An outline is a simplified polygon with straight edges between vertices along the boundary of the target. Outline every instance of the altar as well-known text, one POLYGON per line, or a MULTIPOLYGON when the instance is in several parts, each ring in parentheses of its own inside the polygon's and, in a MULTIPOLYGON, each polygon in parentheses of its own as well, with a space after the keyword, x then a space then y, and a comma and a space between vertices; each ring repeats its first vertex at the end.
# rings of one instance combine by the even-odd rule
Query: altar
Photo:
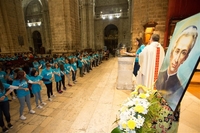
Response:
POLYGON ((120 56, 122 57, 118 57, 118 71, 117 86, 116 88, 119 89, 132 90, 134 86, 132 79, 133 75, 133 66, 134 68, 135 57, 125 56, 120 56))

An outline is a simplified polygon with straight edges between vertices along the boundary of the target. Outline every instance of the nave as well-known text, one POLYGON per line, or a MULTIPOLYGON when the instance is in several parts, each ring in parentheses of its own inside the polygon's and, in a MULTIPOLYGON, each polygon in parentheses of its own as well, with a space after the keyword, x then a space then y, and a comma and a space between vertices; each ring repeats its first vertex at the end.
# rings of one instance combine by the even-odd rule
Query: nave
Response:
MULTIPOLYGON (((54 94, 56 95, 51 102, 47 100, 46 89, 44 85, 42 85, 42 97, 43 101, 47 103, 43 109, 37 109, 35 103, 34 98, 31 98, 32 107, 36 112, 36 114, 29 114, 27 106, 25 106, 24 115, 28 118, 24 121, 19 119, 19 104, 17 99, 10 102, 11 123, 13 124, 13 128, 8 131, 11 133, 109 133, 116 125, 111 124, 115 121, 117 115, 120 104, 128 97, 131 91, 129 90, 116 90, 116 83, 118 72, 118 65, 117 58, 111 58, 108 60, 104 61, 100 66, 96 67, 89 73, 82 77, 77 76, 78 83, 71 87, 67 87, 67 89, 63 94, 59 94, 56 92, 55 83, 53 85, 54 94)), ((200 130, 200 125, 199 121, 200 115, 198 112, 200 111, 200 100, 192 95, 191 93, 187 92, 183 99, 181 107, 181 115, 179 127, 179 133, 198 133, 200 130)))

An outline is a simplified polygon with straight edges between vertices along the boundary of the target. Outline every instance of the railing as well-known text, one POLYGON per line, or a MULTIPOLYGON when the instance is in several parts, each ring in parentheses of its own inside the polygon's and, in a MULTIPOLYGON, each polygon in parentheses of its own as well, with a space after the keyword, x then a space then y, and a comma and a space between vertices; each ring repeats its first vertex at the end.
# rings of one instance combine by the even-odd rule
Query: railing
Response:
POLYGON ((125 18, 129 17, 129 12, 122 12, 118 13, 114 13, 108 14, 110 13, 106 14, 95 14, 95 19, 108 19, 121 18, 125 18))

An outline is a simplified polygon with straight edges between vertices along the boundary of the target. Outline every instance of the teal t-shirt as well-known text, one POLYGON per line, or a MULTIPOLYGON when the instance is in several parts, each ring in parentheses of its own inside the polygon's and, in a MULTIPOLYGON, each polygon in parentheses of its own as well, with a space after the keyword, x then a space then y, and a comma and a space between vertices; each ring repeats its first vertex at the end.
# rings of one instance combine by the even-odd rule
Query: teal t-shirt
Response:
MULTIPOLYGON (((142 45, 137 49, 136 54, 137 55, 139 55, 145 47, 144 43, 143 45, 142 45)), ((139 62, 139 57, 137 56, 136 55, 135 62, 139 62)))
MULTIPOLYGON (((14 80, 12 84, 12 85, 17 86, 24 88, 28 88, 28 84, 26 80, 24 78, 22 81, 18 80, 14 80)), ((15 90, 17 91, 17 97, 20 98, 30 94, 29 90, 19 89, 15 90)))
POLYGON ((71 65, 69 63, 65 63, 64 65, 65 73, 68 74, 69 74, 71 69, 71 65))
MULTIPOLYGON (((11 86, 9 84, 5 83, 3 83, 4 90, 2 91, 0 91, 0 97, 4 96, 6 93, 6 89, 7 89, 11 86)), ((0 101, 0 102, 7 101, 8 101, 8 97, 5 97, 3 101, 0 101)))
POLYGON ((61 73, 60 68, 57 68, 53 69, 54 74, 55 82, 57 82, 61 81, 61 73), (60 74, 60 76, 58 75, 56 74, 60 74))
MULTIPOLYGON (((41 89, 42 89, 40 84, 32 84, 32 93, 35 94, 41 91, 41 89)), ((42 78, 42 77, 38 75, 39 76, 30 76, 29 79, 34 82, 39 82, 42 78)))
POLYGON ((44 84, 49 84, 53 81, 50 80, 52 77, 53 72, 51 68, 49 70, 47 69, 43 69, 41 73, 41 75, 45 80, 44 79, 44 84), (47 81, 46 82, 46 80, 47 80, 47 81))

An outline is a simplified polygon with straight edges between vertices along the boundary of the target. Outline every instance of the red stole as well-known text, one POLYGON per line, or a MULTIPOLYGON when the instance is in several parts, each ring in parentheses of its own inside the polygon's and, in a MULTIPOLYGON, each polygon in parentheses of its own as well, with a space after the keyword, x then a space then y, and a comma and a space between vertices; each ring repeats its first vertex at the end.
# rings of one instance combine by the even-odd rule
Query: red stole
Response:
POLYGON ((154 82, 157 80, 158 76, 159 63, 160 53, 160 47, 157 47, 156 54, 155 68, 154 75, 154 82))

